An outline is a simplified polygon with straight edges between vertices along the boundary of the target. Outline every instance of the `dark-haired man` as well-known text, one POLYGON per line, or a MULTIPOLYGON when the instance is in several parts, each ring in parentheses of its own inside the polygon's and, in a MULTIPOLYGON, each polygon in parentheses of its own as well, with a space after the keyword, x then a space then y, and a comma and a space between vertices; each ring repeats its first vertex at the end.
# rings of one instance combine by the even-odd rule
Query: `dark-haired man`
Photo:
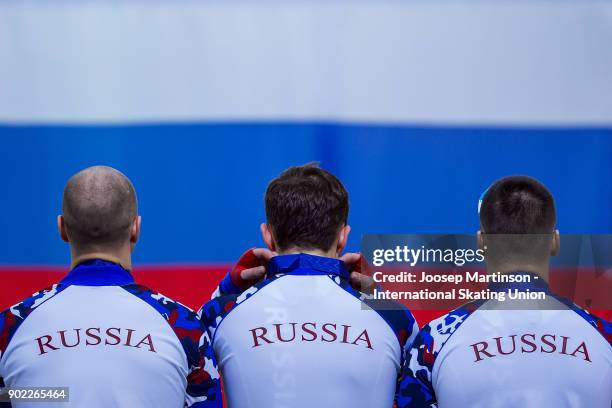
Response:
MULTIPOLYGON (((42 387, 52 406, 150 408, 189 407, 221 407, 220 386, 208 335, 194 312, 180 304, 134 282, 131 273, 131 254, 139 237, 141 219, 138 215, 135 189, 128 178, 116 170, 106 166, 94 166, 79 172, 69 180, 64 190, 62 212, 58 219, 58 228, 62 239, 70 245, 72 269, 62 281, 33 295, 0 314, 0 386, 25 392, 17 395, 29 396, 27 387, 42 387), (47 387, 68 387, 54 393, 47 387)), ((40 407, 45 405, 30 398, 18 400, 18 407, 40 407)))
MULTIPOLYGON (((204 305, 200 313, 209 326, 214 351, 222 374, 229 408, 286 406, 297 407, 355 407, 372 408, 393 406, 398 376, 403 361, 403 349, 417 331, 415 320, 407 310, 400 308, 380 312, 367 308, 359 293, 350 286, 348 269, 338 257, 345 247, 350 229, 347 223, 349 206, 347 191, 336 177, 315 165, 307 165, 288 169, 270 183, 265 194, 266 223, 261 226, 262 236, 271 252, 258 258, 272 257, 267 265, 267 278, 239 294, 225 294, 204 305)), ((257 259, 259 255, 251 253, 248 257, 257 259)))
POLYGON ((490 290, 500 292, 511 290, 541 292, 546 294, 545 300, 497 301, 493 300, 470 303, 426 325, 419 333, 413 343, 400 387, 399 408, 434 407, 556 407, 610 408, 612 401, 612 326, 607 322, 550 293, 547 285, 549 258, 559 250, 559 234, 555 228, 556 218, 553 196, 541 183, 531 177, 513 176, 496 181, 486 192, 480 206, 480 246, 486 249, 487 270, 513 276, 522 283, 492 284, 490 290))

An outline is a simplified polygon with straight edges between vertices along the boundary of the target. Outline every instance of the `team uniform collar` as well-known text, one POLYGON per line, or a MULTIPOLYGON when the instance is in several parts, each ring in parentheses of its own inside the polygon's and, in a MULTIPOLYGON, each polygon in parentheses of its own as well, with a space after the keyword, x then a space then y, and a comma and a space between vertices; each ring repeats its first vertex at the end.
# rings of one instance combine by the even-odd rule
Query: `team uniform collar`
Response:
POLYGON ((267 269, 267 276, 270 278, 278 274, 313 275, 334 275, 339 276, 345 279, 349 279, 349 273, 343 261, 335 258, 330 258, 302 253, 297 254, 281 255, 274 257, 269 261, 267 269))
POLYGON ((93 286, 121 286, 134 283, 134 279, 129 271, 123 268, 120 264, 105 260, 99 259, 90 259, 82 262, 75 266, 64 278, 60 283, 64 285, 93 286))

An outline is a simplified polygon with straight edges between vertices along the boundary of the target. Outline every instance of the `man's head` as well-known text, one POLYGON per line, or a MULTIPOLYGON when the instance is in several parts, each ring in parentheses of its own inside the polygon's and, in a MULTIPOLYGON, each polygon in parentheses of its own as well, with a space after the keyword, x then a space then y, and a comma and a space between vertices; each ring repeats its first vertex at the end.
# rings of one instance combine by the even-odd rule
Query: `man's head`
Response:
POLYGON ((499 180, 489 187, 484 196, 480 208, 480 219, 481 229, 479 236, 480 245, 487 248, 488 258, 493 257, 506 261, 520 259, 531 261, 537 260, 542 261, 558 252, 559 244, 558 231, 555 230, 556 220, 556 213, 554 200, 548 189, 541 183, 535 179, 527 176, 509 176, 499 180))
POLYGON ((71 177, 65 187, 63 195, 62 214, 58 218, 58 226, 62 239, 70 243, 74 251, 80 253, 87 252, 116 251, 127 246, 133 247, 138 238, 140 227, 140 218, 137 213, 137 202, 135 190, 129 179, 120 172, 110 167, 102 166, 94 166, 83 170, 71 177))
POLYGON ((267 245, 274 251, 281 252, 312 251, 338 256, 345 246, 351 228, 347 224, 349 206, 347 190, 335 176, 312 163, 302 166, 290 167, 268 185, 265 195, 265 204, 267 224, 262 224, 262 234, 267 245))

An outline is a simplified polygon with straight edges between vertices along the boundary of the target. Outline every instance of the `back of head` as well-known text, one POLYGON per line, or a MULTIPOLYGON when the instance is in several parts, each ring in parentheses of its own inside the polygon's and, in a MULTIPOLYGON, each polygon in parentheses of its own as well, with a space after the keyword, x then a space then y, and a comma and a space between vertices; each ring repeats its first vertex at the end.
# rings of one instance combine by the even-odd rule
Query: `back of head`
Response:
POLYGON ((283 251, 293 248, 328 251, 334 243, 340 230, 347 222, 349 206, 348 199, 348 193, 340 181, 332 174, 311 163, 303 166, 290 167, 269 184, 265 196, 265 204, 267 220, 279 250, 283 251))
POLYGON ((555 229, 556 219, 556 214, 553 196, 545 186, 535 179, 527 176, 509 176, 496 181, 487 191, 483 198, 480 210, 480 219, 482 232, 487 236, 487 249, 499 255, 503 254, 504 258, 516 256, 546 258, 550 253, 550 240, 555 229))
POLYGON ((78 248, 97 247, 114 247, 122 245, 129 240, 130 228, 137 214, 137 202, 135 190, 129 179, 120 172, 110 167, 102 166, 95 166, 83 170, 71 177, 64 189, 62 209, 66 231, 69 237, 71 244, 78 248))

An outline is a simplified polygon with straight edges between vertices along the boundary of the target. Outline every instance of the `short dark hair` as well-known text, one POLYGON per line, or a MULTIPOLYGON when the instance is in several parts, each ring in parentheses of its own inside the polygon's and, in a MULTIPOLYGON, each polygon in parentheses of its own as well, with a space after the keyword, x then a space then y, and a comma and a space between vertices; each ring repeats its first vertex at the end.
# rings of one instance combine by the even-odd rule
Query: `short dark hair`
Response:
POLYGON ((64 189, 63 196, 62 210, 66 229, 72 244, 80 247, 91 246, 111 246, 123 243, 129 238, 129 229, 137 214, 137 200, 134 187, 127 177, 115 169, 104 166, 94 166, 81 171, 70 178, 64 189))
POLYGON ((556 222, 556 213, 554 200, 552 195, 546 187, 536 179, 526 176, 509 176, 496 181, 486 192, 481 205, 480 214, 480 219, 483 230, 488 234, 547 234, 553 232, 556 222))
POLYGON ((488 190, 483 198, 480 210, 480 221, 483 232, 487 237, 486 241, 488 257, 492 259, 513 259, 517 257, 523 259, 542 259, 550 255, 550 245, 556 221, 556 216, 554 200, 552 195, 544 185, 535 179, 527 176, 509 176, 496 181, 488 190))
POLYGON ((269 183, 265 195, 265 205, 267 221, 270 227, 276 243, 280 250, 286 250, 292 247, 307 249, 329 250, 332 246, 340 229, 347 223, 349 207, 348 194, 342 183, 332 174, 320 168, 317 163, 311 163, 301 166, 290 167, 269 183))

